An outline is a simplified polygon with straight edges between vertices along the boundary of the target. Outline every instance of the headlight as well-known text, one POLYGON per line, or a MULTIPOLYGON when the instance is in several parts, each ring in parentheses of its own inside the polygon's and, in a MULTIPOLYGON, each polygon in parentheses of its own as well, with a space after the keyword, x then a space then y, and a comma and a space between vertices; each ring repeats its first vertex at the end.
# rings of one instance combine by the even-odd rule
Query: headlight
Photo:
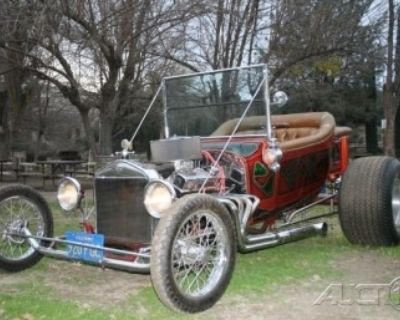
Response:
POLYGON ((160 213, 164 211, 170 207, 176 195, 173 187, 163 181, 159 180, 156 180, 151 182, 146 186, 144 198, 144 203, 146 208, 150 215, 156 218, 160 218, 160 213))
POLYGON ((69 177, 62 179, 58 187, 57 198, 59 203, 62 209, 66 211, 70 211, 76 208, 79 202, 82 195, 81 190, 81 185, 76 179, 69 177))

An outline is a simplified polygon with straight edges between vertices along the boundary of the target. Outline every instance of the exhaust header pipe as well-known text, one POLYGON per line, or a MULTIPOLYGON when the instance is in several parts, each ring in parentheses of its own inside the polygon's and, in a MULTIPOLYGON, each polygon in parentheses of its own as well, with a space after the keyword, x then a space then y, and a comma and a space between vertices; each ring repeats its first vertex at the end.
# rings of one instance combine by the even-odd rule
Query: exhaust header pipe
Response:
POLYGON ((287 225, 283 228, 274 232, 269 232, 259 235, 248 235, 246 229, 247 223, 252 214, 257 208, 260 200, 257 197, 249 195, 236 195, 227 195, 219 197, 218 200, 231 212, 233 217, 235 220, 236 230, 238 237, 238 245, 239 251, 244 253, 258 250, 279 245, 282 244, 295 241, 317 235, 325 236, 327 233, 327 224, 324 222, 312 224, 297 223, 295 224, 287 225))

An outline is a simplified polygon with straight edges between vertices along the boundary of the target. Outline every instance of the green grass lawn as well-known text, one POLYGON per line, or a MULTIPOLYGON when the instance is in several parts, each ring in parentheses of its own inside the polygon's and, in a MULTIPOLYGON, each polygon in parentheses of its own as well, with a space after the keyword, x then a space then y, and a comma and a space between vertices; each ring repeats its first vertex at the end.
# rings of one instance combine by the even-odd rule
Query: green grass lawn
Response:
MULTIPOLYGON (((38 265, 14 276, 27 280, 6 284, 0 288, 0 319, 19 319, 23 320, 41 319, 45 320, 62 319, 108 320, 113 319, 207 319, 207 314, 191 316, 178 315, 165 308, 158 300, 151 287, 150 279, 148 285, 134 294, 128 295, 124 301, 116 305, 100 307, 70 298, 61 298, 54 288, 46 285, 44 281, 53 261, 45 257, 38 265)), ((274 290, 277 286, 302 280, 317 275, 322 278, 326 276, 335 275, 338 271, 332 268, 330 262, 341 255, 357 251, 370 250, 370 249, 351 245, 344 239, 337 224, 336 218, 331 218, 334 228, 326 238, 317 237, 249 254, 242 255, 238 254, 234 275, 224 299, 234 299, 237 295, 255 296, 266 295, 274 290)), ((63 217, 53 202, 51 206, 54 212, 57 226, 56 230, 59 234, 71 227, 78 228, 77 217, 63 217)), ((86 276, 81 278, 79 274, 73 276, 72 284, 84 290, 86 284, 96 282, 95 278, 87 277, 95 267, 83 266, 86 276)), ((378 254, 400 259, 400 251, 394 247, 374 249, 378 254)), ((62 266, 68 268, 68 262, 61 262, 62 266)))

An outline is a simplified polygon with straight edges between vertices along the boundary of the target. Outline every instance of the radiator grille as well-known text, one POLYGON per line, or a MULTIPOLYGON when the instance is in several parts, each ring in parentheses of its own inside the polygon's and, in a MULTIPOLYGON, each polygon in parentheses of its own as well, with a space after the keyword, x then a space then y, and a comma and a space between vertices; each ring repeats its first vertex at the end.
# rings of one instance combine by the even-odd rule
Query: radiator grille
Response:
POLYGON ((136 177, 134 178, 97 178, 95 183, 97 218, 97 231, 107 237, 110 237, 124 241, 128 241, 142 243, 151 243, 153 229, 155 225, 155 220, 147 212, 143 203, 144 193, 144 189, 148 181, 145 177, 136 177))

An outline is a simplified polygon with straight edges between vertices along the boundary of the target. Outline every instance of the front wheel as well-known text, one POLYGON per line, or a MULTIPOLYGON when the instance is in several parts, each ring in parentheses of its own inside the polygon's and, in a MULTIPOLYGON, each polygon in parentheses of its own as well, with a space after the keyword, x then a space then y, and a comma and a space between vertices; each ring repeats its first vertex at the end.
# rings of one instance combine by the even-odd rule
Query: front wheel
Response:
MULTIPOLYGON (((13 185, 0 189, 0 269, 13 272, 23 270, 36 264, 43 256, 29 245, 28 241, 23 237, 19 236, 23 228, 27 228, 32 235, 42 237, 52 237, 53 233, 53 219, 49 208, 44 198, 36 191, 28 186, 20 185, 13 185)), ((42 246, 47 244, 41 242, 42 246)))
POLYGON ((151 257, 151 277, 154 289, 162 302, 167 306, 177 311, 192 313, 204 311, 214 305, 225 291, 230 281, 234 267, 236 250, 233 222, 227 210, 215 199, 206 195, 196 195, 179 199, 168 212, 165 212, 158 225, 153 239, 151 257))

